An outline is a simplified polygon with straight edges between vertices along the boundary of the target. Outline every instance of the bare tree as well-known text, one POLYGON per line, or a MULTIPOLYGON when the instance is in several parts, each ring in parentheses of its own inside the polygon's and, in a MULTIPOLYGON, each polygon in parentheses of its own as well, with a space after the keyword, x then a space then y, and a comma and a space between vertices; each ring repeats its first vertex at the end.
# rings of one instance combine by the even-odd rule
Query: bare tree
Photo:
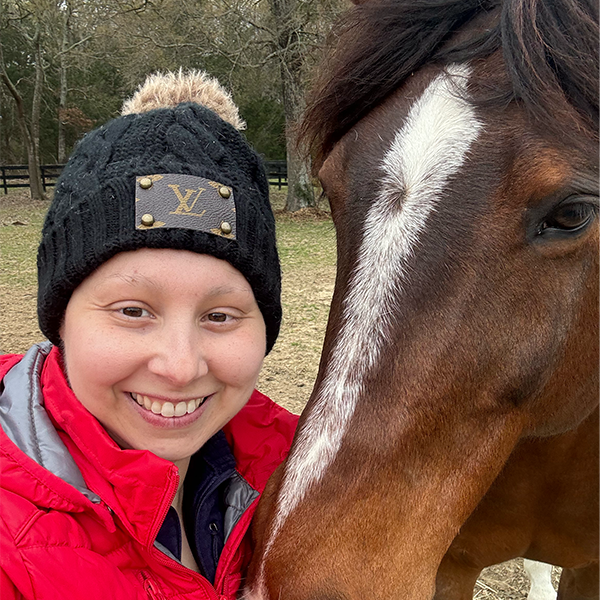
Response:
POLYGON ((302 41, 302 22, 298 8, 299 0, 269 0, 275 33, 274 43, 280 72, 282 93, 286 123, 286 147, 288 178, 288 190, 285 209, 292 212, 315 204, 315 195, 305 158, 301 156, 295 143, 294 126, 302 112, 304 107, 303 70, 304 55, 306 48, 302 41))
POLYGON ((271 51, 263 56, 263 60, 276 60, 280 76, 281 95, 283 102, 286 127, 286 149, 288 176, 288 190, 285 207, 287 211, 293 212, 302 208, 315 205, 315 194, 309 166, 306 158, 300 151, 296 143, 295 128, 305 107, 304 102, 307 74, 314 61, 314 56, 323 44, 326 30, 334 18, 342 10, 343 2, 339 0, 318 1, 314 0, 268 0, 268 16, 258 13, 253 24, 260 33, 260 39, 271 51))
MULTIPOLYGON (((221 71, 223 59, 229 63, 228 83, 233 87, 247 87, 251 79, 266 82, 265 71, 272 72, 278 80, 279 97, 285 117, 285 137, 288 172, 288 190, 285 209, 291 212, 315 204, 315 194, 306 159, 297 148, 295 141, 295 126, 304 108, 305 83, 309 64, 322 43, 327 25, 342 8, 344 0, 221 0, 210 3, 199 3, 194 0, 180 0, 174 4, 171 0, 165 0, 159 4, 141 3, 127 13, 117 14, 119 36, 126 35, 130 45, 136 44, 138 50, 133 61, 153 59, 155 65, 164 60, 165 68, 170 68, 170 61, 185 59, 188 64, 208 65, 215 75, 222 77, 222 72, 214 72, 213 64, 221 71)), ((131 60, 129 65, 123 65, 125 70, 132 68, 131 60)))
MULTIPOLYGON (((20 32, 22 36, 29 44, 34 62, 34 83, 30 117, 28 118, 23 96, 8 74, 4 57, 2 42, 0 40, 0 77, 15 103, 17 118, 22 134, 27 154, 30 185, 30 191, 32 199, 41 200, 45 199, 41 176, 39 153, 39 129, 42 87, 44 76, 42 60, 41 39, 41 27, 37 22, 32 35, 24 30, 20 32)), ((6 29, 9 25, 20 24, 27 14, 17 14, 7 11, 6 3, 2 1, 1 5, 3 18, 7 20, 3 23, 2 29, 6 29)))
POLYGON ((66 162, 67 155, 65 134, 66 124, 65 116, 67 107, 68 85, 68 62, 67 57, 70 44, 70 31, 71 5, 68 0, 65 2, 62 23, 62 31, 61 50, 59 54, 59 78, 60 84, 58 110, 58 135, 57 154, 58 162, 62 163, 66 162))

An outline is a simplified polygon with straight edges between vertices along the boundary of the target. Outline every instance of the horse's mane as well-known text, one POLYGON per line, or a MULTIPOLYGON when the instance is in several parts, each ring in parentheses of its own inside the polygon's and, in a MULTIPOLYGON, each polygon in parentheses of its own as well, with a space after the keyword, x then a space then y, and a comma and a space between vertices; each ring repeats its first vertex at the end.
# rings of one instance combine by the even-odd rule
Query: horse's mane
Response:
POLYGON ((595 0, 366 0, 349 11, 332 33, 332 46, 312 93, 300 130, 300 140, 306 143, 313 156, 314 165, 317 169, 338 140, 371 110, 397 89, 410 74, 428 63, 445 64, 486 57, 501 47, 512 87, 502 101, 515 99, 523 102, 531 116, 542 124, 546 130, 579 145, 582 135, 596 139, 598 127, 598 8, 595 0), (458 42, 453 42, 452 37, 464 24, 489 12, 490 27, 458 42))

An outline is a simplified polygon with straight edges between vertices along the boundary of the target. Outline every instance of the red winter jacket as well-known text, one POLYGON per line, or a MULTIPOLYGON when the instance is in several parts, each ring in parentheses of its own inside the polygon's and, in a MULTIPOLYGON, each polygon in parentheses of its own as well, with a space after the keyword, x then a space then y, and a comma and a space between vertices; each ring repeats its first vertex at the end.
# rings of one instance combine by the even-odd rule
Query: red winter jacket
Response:
POLYGON ((82 406, 69 388, 57 358, 58 350, 47 343, 34 346, 24 357, 13 355, 0 357, 0 474, 0 599, 20 598, 49 600, 234 599, 251 554, 247 531, 260 495, 268 479, 287 454, 298 419, 255 390, 248 404, 224 429, 236 461, 236 471, 227 494, 225 521, 229 528, 217 570, 214 587, 200 575, 184 567, 154 543, 178 484, 178 468, 148 451, 121 450, 92 415, 82 406))

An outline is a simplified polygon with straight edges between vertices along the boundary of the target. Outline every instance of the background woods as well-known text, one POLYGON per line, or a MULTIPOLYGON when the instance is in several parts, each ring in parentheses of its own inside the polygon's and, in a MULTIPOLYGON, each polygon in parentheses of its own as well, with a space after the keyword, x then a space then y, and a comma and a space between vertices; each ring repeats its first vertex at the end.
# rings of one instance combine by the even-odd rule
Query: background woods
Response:
POLYGON ((63 163, 76 142, 87 131, 117 115, 123 100, 153 71, 200 68, 217 77, 232 93, 248 126, 246 137, 267 160, 287 159, 289 183, 285 209, 292 211, 314 203, 313 190, 306 166, 293 143, 293 126, 303 108, 302 100, 312 67, 332 21, 347 4, 345 0, 100 0, 0 0, 0 164, 29 164, 32 196, 41 200, 43 196, 38 164, 63 163))

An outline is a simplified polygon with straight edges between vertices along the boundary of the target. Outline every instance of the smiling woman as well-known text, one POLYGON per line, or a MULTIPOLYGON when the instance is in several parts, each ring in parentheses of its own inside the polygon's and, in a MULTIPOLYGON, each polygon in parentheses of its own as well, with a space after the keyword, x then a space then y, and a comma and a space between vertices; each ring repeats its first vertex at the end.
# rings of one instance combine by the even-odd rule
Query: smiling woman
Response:
POLYGON ((67 378, 76 396, 122 448, 143 448, 186 468, 190 457, 237 414, 252 394, 265 354, 265 324, 247 279, 227 262, 208 255, 169 249, 141 249, 136 251, 120 253, 102 265, 75 290, 68 304, 60 334, 64 347, 63 354, 67 378))
POLYGON ((38 599, 235 598, 251 552, 247 531, 266 481, 287 454, 298 419, 254 389, 264 358, 279 336, 281 276, 267 182, 260 160, 235 128, 243 125, 228 94, 204 73, 152 76, 127 105, 129 112, 84 137, 60 176, 44 225, 38 255, 38 314, 41 332, 51 341, 33 346, 26 354, 0 357, 0 448, 2 496, 0 534, 0 597, 38 599))

